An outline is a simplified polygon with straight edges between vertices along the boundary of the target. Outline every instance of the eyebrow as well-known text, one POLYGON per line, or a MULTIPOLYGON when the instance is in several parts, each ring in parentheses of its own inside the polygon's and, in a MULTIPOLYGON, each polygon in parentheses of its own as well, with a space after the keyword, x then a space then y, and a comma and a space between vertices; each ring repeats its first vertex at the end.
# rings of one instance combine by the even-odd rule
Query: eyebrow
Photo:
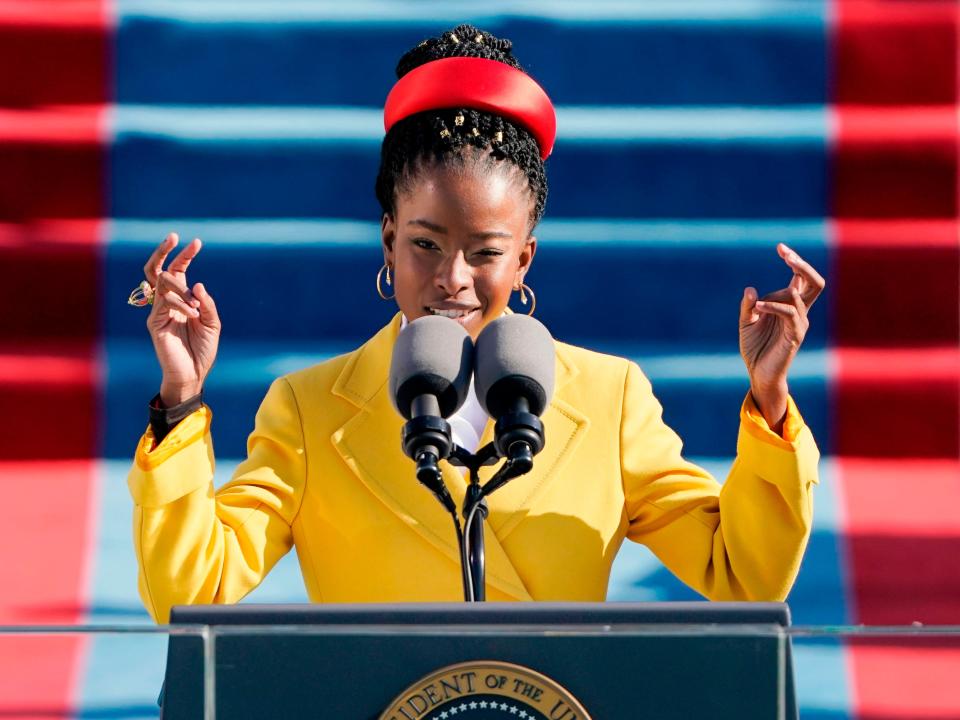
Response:
MULTIPOLYGON (((436 233, 446 235, 449 231, 444 227, 421 218, 408 221, 408 225, 419 226, 436 233)), ((473 233, 469 236, 473 239, 484 240, 494 238, 500 238, 509 239, 514 236, 512 234, 504 231, 487 231, 483 232, 473 233)))

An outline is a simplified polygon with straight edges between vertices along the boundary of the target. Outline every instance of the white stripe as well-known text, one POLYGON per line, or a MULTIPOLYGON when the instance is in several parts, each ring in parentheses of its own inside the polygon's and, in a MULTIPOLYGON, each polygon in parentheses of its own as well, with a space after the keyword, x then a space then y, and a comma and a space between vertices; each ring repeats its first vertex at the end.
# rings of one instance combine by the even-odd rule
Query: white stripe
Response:
MULTIPOLYGON (((764 221, 742 220, 660 220, 638 221, 611 219, 553 219, 543 221, 535 231, 543 249, 558 245, 586 245, 597 247, 633 244, 646 246, 737 247, 774 246, 779 240, 797 249, 823 247, 827 241, 827 227, 825 221, 793 220, 764 221)), ((207 243, 224 246, 241 245, 345 246, 370 247, 380 244, 380 223, 326 219, 251 219, 235 220, 175 218, 159 220, 128 220, 112 219, 108 221, 108 235, 110 244, 156 246, 172 229, 185 238, 200 237, 207 243)))
MULTIPOLYGON (((825 106, 801 106, 788 108, 746 107, 716 107, 558 106, 558 142, 651 142, 675 141, 692 142, 805 142, 824 143, 827 137, 828 115, 825 106)), ((345 142, 380 144, 384 134, 381 110, 377 108, 344 107, 202 106, 178 107, 135 105, 119 105, 113 111, 110 120, 114 137, 147 136, 190 142, 238 143, 345 142)))

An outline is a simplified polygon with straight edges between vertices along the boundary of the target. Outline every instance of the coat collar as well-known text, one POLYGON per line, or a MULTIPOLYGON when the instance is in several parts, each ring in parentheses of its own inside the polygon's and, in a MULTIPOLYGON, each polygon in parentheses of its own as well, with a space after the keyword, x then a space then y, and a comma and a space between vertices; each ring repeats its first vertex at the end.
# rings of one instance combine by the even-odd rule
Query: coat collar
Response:
MULTIPOLYGON (((333 393, 356 406, 359 411, 332 435, 334 445, 349 467, 376 496, 426 541, 445 554, 459 566, 459 554, 450 518, 433 496, 414 479, 412 462, 401 452, 400 439, 403 420, 391 404, 388 379, 393 347, 400 330, 401 316, 398 312, 394 319, 353 354, 333 386, 333 393)), ((522 600, 532 599, 501 543, 519 522, 530 513, 538 496, 561 469, 586 429, 587 419, 562 400, 562 388, 579 373, 563 345, 558 344, 554 399, 543 415, 547 440, 545 448, 537 457, 531 474, 514 480, 489 498, 490 513, 485 540, 488 583, 512 597, 522 600)), ((443 462, 443 478, 459 508, 462 503, 467 483, 461 472, 443 462)), ((480 446, 493 439, 493 422, 488 421, 480 446)), ((493 471, 485 468, 480 477, 485 480, 493 471)))

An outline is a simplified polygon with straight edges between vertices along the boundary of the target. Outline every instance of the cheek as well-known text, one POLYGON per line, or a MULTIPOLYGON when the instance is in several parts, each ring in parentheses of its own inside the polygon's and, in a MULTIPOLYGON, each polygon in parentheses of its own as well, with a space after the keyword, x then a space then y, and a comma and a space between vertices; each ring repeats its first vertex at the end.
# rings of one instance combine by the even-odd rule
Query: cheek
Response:
POLYGON ((508 263, 500 263, 493 267, 485 268, 477 274, 475 283, 478 293, 482 293, 489 301, 506 303, 513 288, 515 269, 513 265, 508 263))

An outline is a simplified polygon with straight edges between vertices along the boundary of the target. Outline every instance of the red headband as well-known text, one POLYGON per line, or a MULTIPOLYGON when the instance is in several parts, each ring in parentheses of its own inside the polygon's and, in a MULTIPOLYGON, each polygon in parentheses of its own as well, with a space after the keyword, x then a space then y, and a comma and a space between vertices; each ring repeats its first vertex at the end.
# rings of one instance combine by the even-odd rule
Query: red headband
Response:
POLYGON ((541 86, 523 72, 499 61, 480 58, 455 57, 432 61, 414 69, 398 80, 388 95, 384 109, 384 127, 387 132, 400 120, 420 112, 444 108, 469 108, 496 113, 521 125, 533 134, 541 150, 541 158, 545 160, 551 153, 556 135, 556 115, 551 101, 541 86))

